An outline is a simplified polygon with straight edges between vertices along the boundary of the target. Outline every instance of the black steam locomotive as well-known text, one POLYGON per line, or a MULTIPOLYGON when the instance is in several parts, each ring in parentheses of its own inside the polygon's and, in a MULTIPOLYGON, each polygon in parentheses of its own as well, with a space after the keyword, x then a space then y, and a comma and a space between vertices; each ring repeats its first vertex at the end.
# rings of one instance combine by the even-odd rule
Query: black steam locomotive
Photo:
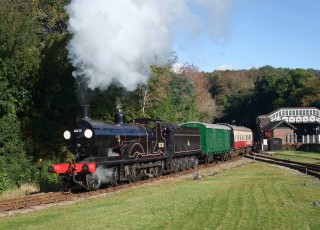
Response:
POLYGON ((115 115, 115 124, 108 124, 103 122, 90 119, 88 106, 83 106, 83 116, 82 120, 73 124, 67 128, 63 135, 69 150, 75 155, 75 159, 74 163, 56 164, 49 166, 49 172, 59 174, 59 182, 63 192, 68 192, 79 185, 89 190, 95 190, 100 188, 104 184, 113 186, 117 186, 120 181, 138 181, 144 178, 161 176, 165 172, 175 172, 193 168, 197 165, 201 152, 200 134, 199 129, 191 127, 178 127, 160 120, 150 119, 137 119, 126 123, 125 114, 121 111, 115 115))

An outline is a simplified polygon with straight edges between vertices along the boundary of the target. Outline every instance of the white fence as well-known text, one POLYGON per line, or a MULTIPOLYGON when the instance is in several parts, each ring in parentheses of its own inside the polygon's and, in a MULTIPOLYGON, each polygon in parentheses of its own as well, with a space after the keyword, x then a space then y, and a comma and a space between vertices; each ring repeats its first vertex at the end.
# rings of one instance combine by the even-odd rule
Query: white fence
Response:
POLYGON ((302 136, 300 137, 302 138, 298 138, 298 142, 302 141, 301 142, 301 143, 306 144, 320 144, 320 135, 304 135, 302 136))

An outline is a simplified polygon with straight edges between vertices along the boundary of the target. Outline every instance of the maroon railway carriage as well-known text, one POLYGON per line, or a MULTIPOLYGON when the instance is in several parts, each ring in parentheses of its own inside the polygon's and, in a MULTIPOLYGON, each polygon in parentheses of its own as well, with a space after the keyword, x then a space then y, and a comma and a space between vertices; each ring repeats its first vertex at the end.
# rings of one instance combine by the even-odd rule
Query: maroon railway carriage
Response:
POLYGON ((252 130, 246 127, 240 126, 227 125, 231 128, 231 143, 232 153, 236 155, 241 155, 247 153, 249 153, 251 150, 253 142, 253 134, 252 130))

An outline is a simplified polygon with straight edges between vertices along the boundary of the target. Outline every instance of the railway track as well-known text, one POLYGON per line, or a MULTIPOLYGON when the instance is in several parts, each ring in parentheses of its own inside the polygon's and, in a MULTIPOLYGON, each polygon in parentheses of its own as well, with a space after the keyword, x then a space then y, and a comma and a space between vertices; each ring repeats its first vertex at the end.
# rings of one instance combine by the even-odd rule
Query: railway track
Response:
MULTIPOLYGON (((75 201, 81 199, 87 198, 118 191, 124 190, 132 187, 136 187, 152 183, 156 181, 180 177, 184 175, 195 173, 195 169, 188 170, 176 173, 164 175, 160 177, 156 178, 152 178, 135 182, 124 183, 116 187, 109 187, 95 191, 89 191, 76 193, 64 194, 60 192, 55 192, 42 194, 30 195, 22 198, 6 200, 0 201, 0 213, 6 213, 12 211, 23 210, 38 206, 61 203, 69 201, 75 201)), ((219 162, 206 165, 199 165, 198 170, 206 169, 220 165, 225 162, 219 162)), ((228 161, 229 162, 237 161, 243 158, 237 158, 232 160, 228 161)))
POLYGON ((319 158, 309 157, 296 155, 286 154, 277 153, 277 155, 286 156, 290 156, 300 158, 306 159, 319 160, 320 162, 320 159, 319 158))
POLYGON ((283 166, 300 171, 309 175, 316 176, 314 177, 320 178, 320 165, 316 164, 307 163, 299 162, 283 159, 276 158, 259 154, 253 153, 249 154, 251 155, 246 155, 247 158, 253 159, 259 161, 270 163, 283 166))

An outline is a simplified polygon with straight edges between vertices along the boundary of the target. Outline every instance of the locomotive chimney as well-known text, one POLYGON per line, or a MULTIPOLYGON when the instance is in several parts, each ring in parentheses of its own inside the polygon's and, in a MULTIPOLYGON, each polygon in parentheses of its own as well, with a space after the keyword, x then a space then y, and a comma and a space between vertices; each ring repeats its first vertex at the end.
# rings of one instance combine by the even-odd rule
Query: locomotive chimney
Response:
POLYGON ((122 125, 126 124, 126 118, 125 113, 120 110, 119 111, 119 112, 115 114, 114 119, 114 123, 118 125, 122 125))
POLYGON ((90 119, 90 105, 81 105, 82 109, 82 119, 90 119))

